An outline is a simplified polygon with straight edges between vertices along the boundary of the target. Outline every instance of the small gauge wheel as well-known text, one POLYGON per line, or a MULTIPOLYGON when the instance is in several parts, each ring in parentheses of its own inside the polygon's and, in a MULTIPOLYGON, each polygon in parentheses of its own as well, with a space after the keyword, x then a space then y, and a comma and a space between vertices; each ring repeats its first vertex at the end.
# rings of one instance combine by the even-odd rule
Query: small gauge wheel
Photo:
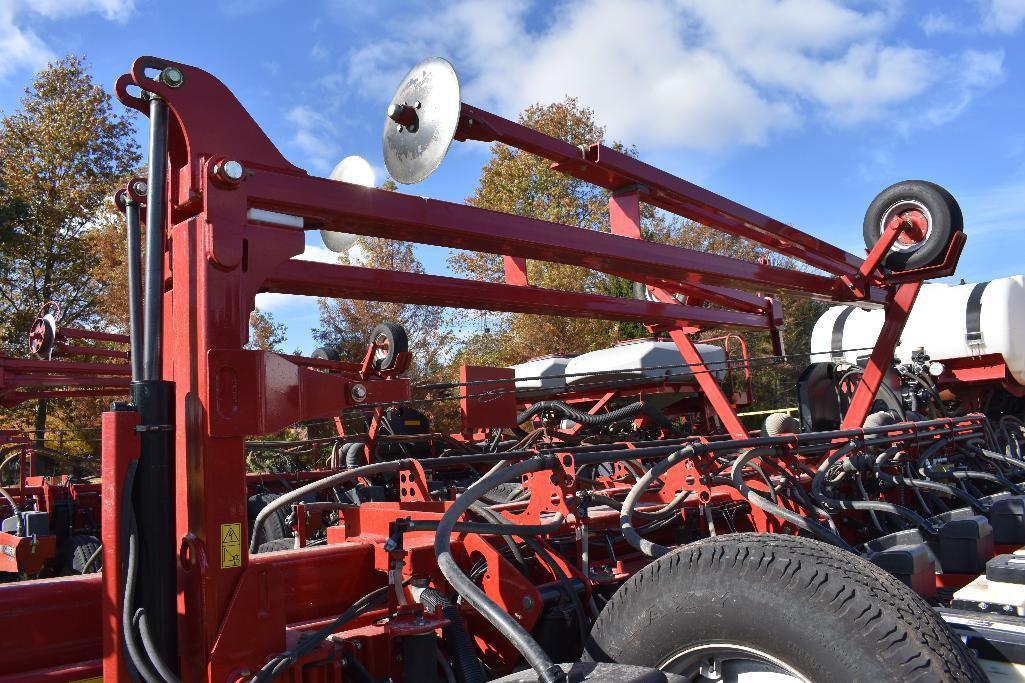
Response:
POLYGON ((963 230, 963 219, 961 209, 952 195, 939 185, 925 181, 910 180, 897 183, 883 190, 871 203, 864 218, 863 231, 866 247, 871 250, 888 227, 902 223, 904 228, 884 260, 884 265, 892 271, 904 271, 922 268, 940 263, 945 256, 955 234, 963 230))
POLYGON ((371 341, 375 346, 373 361, 374 367, 379 370, 388 370, 394 367, 397 356, 408 351, 408 338, 405 328, 397 323, 385 322, 376 326, 371 333, 371 341))

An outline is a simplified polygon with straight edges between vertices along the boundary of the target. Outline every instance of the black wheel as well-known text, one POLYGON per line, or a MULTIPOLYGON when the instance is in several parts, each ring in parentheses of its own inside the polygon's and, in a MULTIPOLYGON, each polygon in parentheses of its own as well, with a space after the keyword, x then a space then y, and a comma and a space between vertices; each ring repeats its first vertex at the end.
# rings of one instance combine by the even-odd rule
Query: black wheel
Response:
POLYGON ((592 630, 587 649, 591 659, 654 667, 682 675, 692 681, 736 681, 760 673, 772 681, 983 681, 987 680, 970 652, 928 605, 897 579, 858 556, 814 540, 793 536, 745 533, 715 537, 687 545, 651 563, 622 586, 604 608, 592 630))
POLYGON ((397 355, 408 351, 408 340, 406 330, 399 323, 385 322, 376 326, 371 333, 371 342, 377 346, 373 361, 375 368, 382 370, 391 369, 394 365, 397 355))
MULTIPOLYGON (((288 505, 277 510, 265 519, 259 530, 257 548, 261 549, 264 544, 285 539, 292 539, 293 534, 290 526, 287 521, 289 510, 288 505)), ((272 501, 279 497, 276 493, 259 493, 249 497, 247 504, 247 511, 249 523, 250 534, 252 534, 252 524, 258 514, 272 501)))
POLYGON ((311 358, 334 361, 340 361, 341 357, 336 347, 319 347, 311 353, 311 358))
POLYGON ((892 271, 905 271, 924 267, 938 263, 943 259, 955 234, 963 230, 963 217, 960 207, 952 195, 939 185, 925 181, 908 180, 894 184, 882 191, 871 203, 866 213, 863 225, 863 234, 867 248, 871 250, 878 241, 884 229, 894 221, 904 221, 908 227, 899 237, 884 260, 884 265, 892 271))
POLYGON ((102 554, 97 554, 101 548, 101 543, 99 539, 90 535, 76 535, 68 538, 62 543, 58 553, 57 560, 60 576, 69 576, 93 573, 99 572, 102 568, 102 554))

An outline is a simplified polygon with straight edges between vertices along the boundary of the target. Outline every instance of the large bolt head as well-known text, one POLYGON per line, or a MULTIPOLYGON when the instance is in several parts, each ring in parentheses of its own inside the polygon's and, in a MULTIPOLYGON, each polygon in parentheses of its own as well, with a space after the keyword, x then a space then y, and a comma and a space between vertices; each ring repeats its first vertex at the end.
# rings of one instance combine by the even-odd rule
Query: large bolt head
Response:
POLYGON ((368 394, 367 389, 364 384, 354 384, 350 390, 350 394, 353 400, 357 402, 361 402, 365 400, 368 394))
POLYGON ((147 186, 147 182, 143 180, 137 180, 132 183, 132 191, 136 194, 142 196, 146 195, 148 190, 147 186))
POLYGON ((160 82, 169 87, 174 88, 180 87, 184 81, 184 76, 181 70, 176 67, 170 66, 163 69, 160 74, 159 77, 160 82))

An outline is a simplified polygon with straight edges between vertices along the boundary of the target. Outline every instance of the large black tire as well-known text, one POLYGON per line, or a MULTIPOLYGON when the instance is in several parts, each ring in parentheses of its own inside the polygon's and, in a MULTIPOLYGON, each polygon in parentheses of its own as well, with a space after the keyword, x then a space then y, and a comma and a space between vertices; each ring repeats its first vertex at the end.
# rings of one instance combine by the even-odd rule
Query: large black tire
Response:
POLYGON ((955 233, 963 231, 963 216, 958 203, 948 191, 937 184, 926 181, 910 180, 894 184, 882 191, 869 206, 863 222, 863 234, 866 246, 869 250, 878 242, 884 227, 883 222, 893 208, 903 206, 910 208, 923 207, 927 210, 930 220, 929 233, 919 243, 901 248, 895 245, 884 259, 884 265, 892 271, 905 271, 924 267, 938 263, 943 259, 955 233))
POLYGON ((720 536, 690 544, 656 560, 619 588, 594 624, 587 648, 590 659, 672 669, 672 663, 683 665, 681 654, 707 648, 697 659, 732 645, 735 651, 761 653, 763 661, 775 661, 807 681, 986 681, 974 657, 923 600, 895 578, 861 558, 824 543, 800 537, 749 533, 720 536))
POLYGON ((374 367, 380 370, 389 370, 394 366, 397 355, 408 351, 408 337, 404 327, 396 323, 386 322, 378 325, 371 331, 371 343, 378 343, 378 349, 373 360, 374 367))
POLYGON ((68 538, 61 544, 57 558, 58 569, 61 576, 71 576, 99 572, 102 568, 102 554, 98 556, 90 563, 89 561, 101 547, 100 539, 90 535, 76 535, 68 538))
MULTIPOLYGON (((287 520, 290 508, 286 506, 277 510, 265 519, 259 530, 257 548, 262 549, 263 544, 284 539, 291 539, 293 535, 287 520)), ((279 497, 276 493, 259 493, 248 497, 247 508, 250 532, 252 535, 252 525, 256 517, 270 502, 279 497)))

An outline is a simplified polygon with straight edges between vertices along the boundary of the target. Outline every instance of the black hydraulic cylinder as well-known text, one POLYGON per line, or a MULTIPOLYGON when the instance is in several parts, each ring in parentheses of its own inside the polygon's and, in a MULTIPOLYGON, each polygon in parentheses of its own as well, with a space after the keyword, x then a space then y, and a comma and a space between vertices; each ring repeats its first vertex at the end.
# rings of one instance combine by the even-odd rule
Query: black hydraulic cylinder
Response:
POLYGON ((144 307, 143 380, 159 380, 162 374, 163 284, 165 204, 165 193, 167 158, 167 104, 160 97, 150 95, 150 139, 146 215, 146 238, 144 298, 144 307))
POLYGON ((130 341, 131 376, 133 381, 143 380, 143 336, 141 280, 141 246, 140 207, 138 203, 129 199, 125 206, 127 231, 127 275, 130 341))

